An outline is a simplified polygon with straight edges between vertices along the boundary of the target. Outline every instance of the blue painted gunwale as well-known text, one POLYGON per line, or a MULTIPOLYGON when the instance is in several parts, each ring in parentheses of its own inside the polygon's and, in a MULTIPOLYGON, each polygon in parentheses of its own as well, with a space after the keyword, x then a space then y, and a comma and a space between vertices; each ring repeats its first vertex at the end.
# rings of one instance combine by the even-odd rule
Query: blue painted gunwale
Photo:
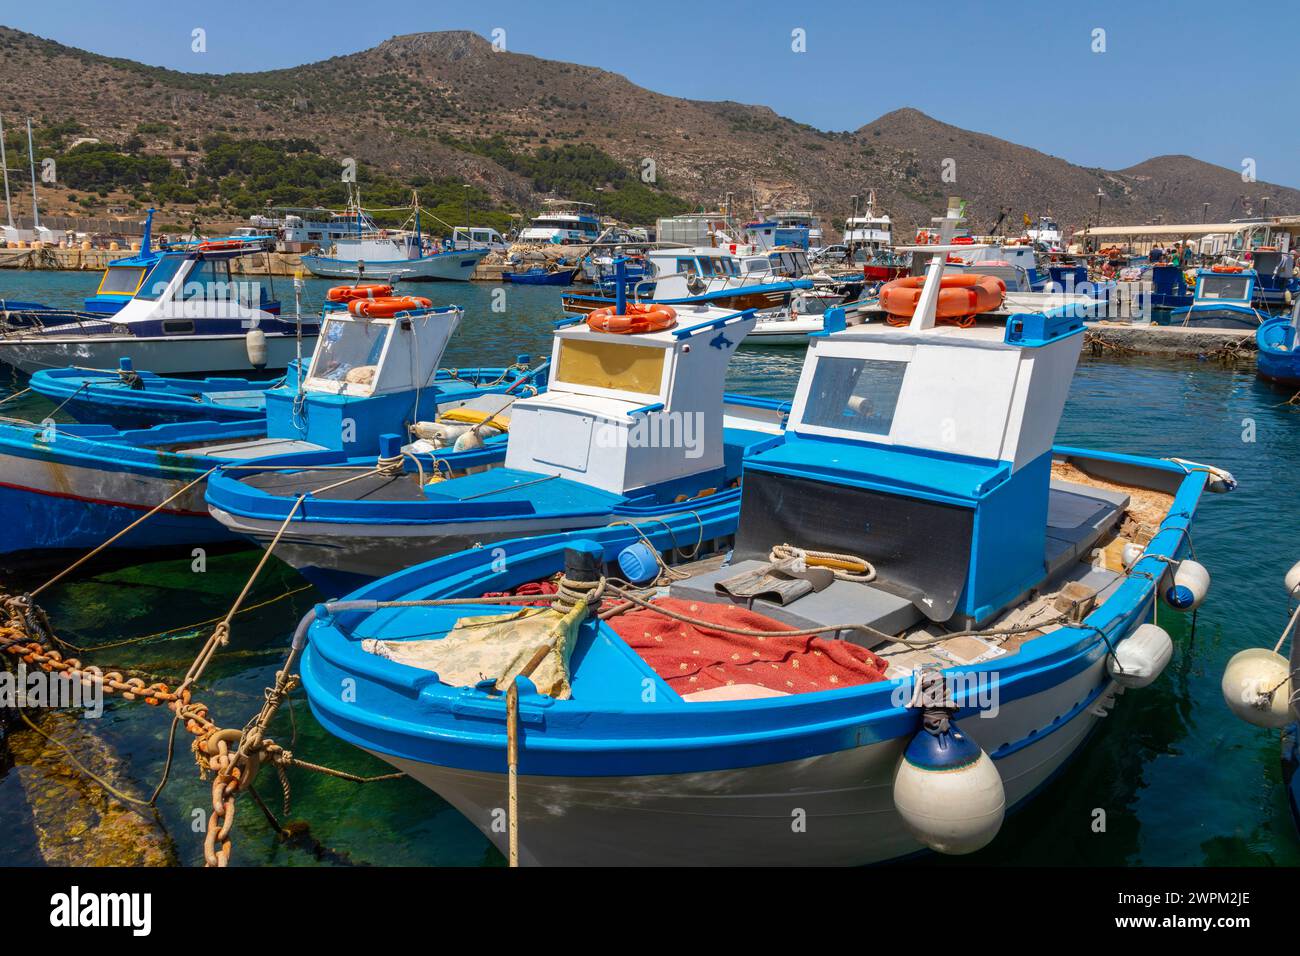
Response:
MULTIPOLYGON (((466 525, 487 521, 521 519, 572 519, 581 523, 590 518, 608 515, 672 513, 682 507, 670 500, 678 494, 695 494, 699 489, 722 484, 739 475, 739 466, 728 464, 718 469, 643 488, 615 505, 610 502, 620 497, 592 490, 590 504, 559 509, 538 508, 526 501, 511 501, 488 498, 473 501, 437 497, 436 486, 424 500, 409 501, 322 499, 306 498, 295 513, 292 525, 299 534, 311 533, 298 526, 314 522, 389 527, 427 524, 466 525)), ((223 468, 209 479, 206 496, 209 504, 233 515, 265 521, 284 521, 297 498, 252 487, 240 479, 252 473, 248 468, 227 474, 223 468)), ((767 439, 758 438, 748 448, 749 452, 765 449, 781 441, 775 434, 767 439)), ((778 409, 784 404, 773 400, 745 399, 750 406, 778 409)), ((295 455, 278 458, 277 464, 292 464, 298 460, 295 455)))
MULTIPOLYGON (((601 639, 659 688, 658 701, 556 700, 537 695, 530 682, 521 679, 522 774, 588 776, 660 774, 720 770, 778 763, 911 736, 920 724, 917 712, 893 705, 894 680, 817 693, 742 702, 684 703, 609 629, 588 620, 578 643, 579 653, 601 639)), ((468 770, 502 773, 505 765, 505 708, 503 698, 480 689, 444 687, 433 674, 362 652, 359 639, 382 635, 384 623, 403 610, 342 611, 311 624, 300 673, 314 714, 330 732, 361 747, 410 760, 468 770), (358 680, 356 703, 343 704, 336 689, 345 676, 358 680)), ((1015 656, 947 672, 988 674, 1004 704, 1047 690, 1101 662, 1108 648, 1151 615, 1157 582, 1166 570, 1162 557, 1175 558, 1187 552, 1190 523, 1208 477, 1167 460, 1056 447, 1055 455, 1138 464, 1183 476, 1167 516, 1131 574, 1081 626, 1061 629, 1025 644, 1015 656)), ((383 601, 475 596, 551 575, 562 568, 564 548, 573 541, 594 541, 603 547, 607 562, 638 536, 629 528, 609 527, 502 543, 433 560, 363 587, 343 600, 383 601)), ((641 530, 661 549, 734 534, 739 512, 739 492, 725 492, 688 515, 643 524, 641 530)), ((997 760, 1052 733, 1105 689, 1103 679, 1088 697, 1022 740, 1005 742, 991 753, 997 760)), ((486 605, 456 608, 443 615, 446 627, 456 616, 492 612, 486 605)), ((978 711, 959 696, 959 719, 978 711)))
MULTIPOLYGON (((32 374, 28 384, 32 390, 61 405, 64 411, 78 420, 128 429, 145 428, 155 425, 199 420, 212 421, 266 421, 264 402, 248 407, 227 406, 200 399, 205 394, 238 391, 266 391, 294 380, 296 363, 291 360, 288 375, 262 380, 232 377, 186 378, 163 377, 147 371, 138 372, 146 387, 140 391, 122 387, 118 372, 70 368, 41 370, 32 374), (88 381, 91 385, 79 396, 82 385, 88 381)), ((432 384, 445 389, 456 384, 492 380, 512 370, 505 368, 470 368, 458 370, 439 369, 432 384)))

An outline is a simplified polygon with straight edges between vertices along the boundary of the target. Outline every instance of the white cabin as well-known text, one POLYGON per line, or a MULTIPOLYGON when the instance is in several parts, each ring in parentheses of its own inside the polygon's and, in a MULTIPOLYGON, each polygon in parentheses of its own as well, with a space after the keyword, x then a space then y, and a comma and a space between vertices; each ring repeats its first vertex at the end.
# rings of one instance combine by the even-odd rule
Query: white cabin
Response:
POLYGON ((581 320, 556 331, 552 357, 552 371, 546 393, 514 402, 506 467, 572 479, 620 495, 724 467, 723 397, 726 368, 737 346, 756 324, 754 314, 707 307, 677 308, 677 325, 664 331, 633 335, 596 332, 581 320))

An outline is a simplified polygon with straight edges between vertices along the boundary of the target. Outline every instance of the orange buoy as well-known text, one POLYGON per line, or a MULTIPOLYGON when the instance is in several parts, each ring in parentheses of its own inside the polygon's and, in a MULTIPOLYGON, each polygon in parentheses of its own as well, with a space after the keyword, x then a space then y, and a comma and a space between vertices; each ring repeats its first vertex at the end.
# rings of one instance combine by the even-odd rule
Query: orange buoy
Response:
POLYGON ((384 296, 371 299, 365 298, 353 299, 348 306, 348 311, 355 316, 369 318, 391 317, 399 313, 430 308, 432 304, 428 298, 409 296, 384 296))
POLYGON ((336 286, 329 289, 326 296, 328 301, 338 303, 346 303, 359 299, 370 299, 391 296, 393 290, 391 285, 376 283, 365 283, 349 286, 336 286))
POLYGON ((668 306, 642 303, 627 303, 625 314, 617 314, 615 305, 594 310, 588 315, 586 323, 591 330, 616 334, 636 334, 661 331, 671 328, 676 324, 676 311, 668 306))
MULTIPOLYGON (((1000 277, 975 274, 942 277, 936 308, 936 319, 947 321, 966 327, 973 325, 976 314, 993 310, 1001 306, 1005 293, 1005 283, 1000 277)), ((890 324, 905 325, 915 314, 926 276, 908 276, 888 282, 881 290, 879 297, 881 307, 890 317, 890 324)))

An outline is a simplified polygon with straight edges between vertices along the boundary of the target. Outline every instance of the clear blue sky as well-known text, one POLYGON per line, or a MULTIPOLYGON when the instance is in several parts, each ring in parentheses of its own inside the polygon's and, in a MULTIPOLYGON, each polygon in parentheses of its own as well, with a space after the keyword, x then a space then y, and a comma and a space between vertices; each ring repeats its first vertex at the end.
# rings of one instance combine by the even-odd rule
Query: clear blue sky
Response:
POLYGON ((293 0, 225 0, 213 3, 0 0, 0 23, 93 51, 187 71, 226 72, 286 67, 364 49, 395 34, 465 28, 486 36, 503 27, 508 50, 603 67, 655 91, 697 99, 727 99, 769 106, 785 116, 825 129, 853 129, 897 107, 912 106, 948 123, 994 135, 1087 165, 1117 169, 1165 153, 1182 153, 1235 169, 1253 157, 1259 179, 1300 187, 1300 8, 1293 2, 1253 4, 1193 0, 1072 4, 1020 1, 921 4, 911 0, 745 0, 576 1, 498 0, 481 4, 427 0, 293 0), (191 52, 191 31, 198 26, 207 30, 207 53, 191 52), (807 53, 791 52, 791 32, 805 30, 807 53), (1105 29, 1105 53, 1093 53, 1093 30, 1105 29))

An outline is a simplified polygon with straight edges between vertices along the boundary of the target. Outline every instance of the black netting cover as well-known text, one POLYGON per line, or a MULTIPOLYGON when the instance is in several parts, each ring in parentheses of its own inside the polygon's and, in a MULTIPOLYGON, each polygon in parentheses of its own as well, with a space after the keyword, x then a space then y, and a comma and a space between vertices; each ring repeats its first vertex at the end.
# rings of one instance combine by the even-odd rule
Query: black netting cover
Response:
POLYGON ((969 566, 974 513, 971 509, 814 480, 746 469, 744 478, 740 521, 735 544, 735 562, 752 559, 766 560, 772 546, 785 543, 807 549, 852 553, 872 561, 877 571, 876 586, 909 599, 925 617, 938 623, 949 620, 964 586, 969 566))

